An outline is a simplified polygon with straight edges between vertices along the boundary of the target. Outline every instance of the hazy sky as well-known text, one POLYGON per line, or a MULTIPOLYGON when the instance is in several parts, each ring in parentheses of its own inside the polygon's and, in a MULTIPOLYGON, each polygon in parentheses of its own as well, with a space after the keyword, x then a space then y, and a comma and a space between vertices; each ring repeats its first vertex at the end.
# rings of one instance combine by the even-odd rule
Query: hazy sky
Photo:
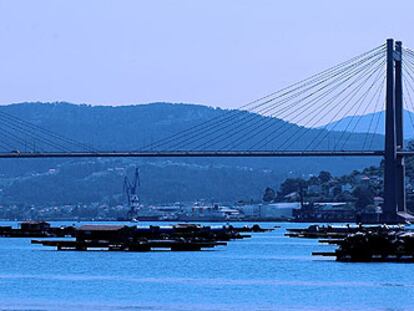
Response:
POLYGON ((213 106, 236 107, 381 44, 390 36, 402 40, 406 46, 414 47, 414 31, 413 25, 414 1, 364 0, 271 0, 144 0, 64 0, 0 0, 0 104, 27 101, 67 101, 77 103, 116 105, 145 103, 158 101, 199 103, 213 106))

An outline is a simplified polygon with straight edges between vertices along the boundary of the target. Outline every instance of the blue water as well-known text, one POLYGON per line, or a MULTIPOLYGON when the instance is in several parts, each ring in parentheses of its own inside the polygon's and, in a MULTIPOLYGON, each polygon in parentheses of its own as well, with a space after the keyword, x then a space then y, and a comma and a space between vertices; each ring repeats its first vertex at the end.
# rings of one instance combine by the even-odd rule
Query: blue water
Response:
MULTIPOLYGON (((277 224, 283 227, 273 232, 256 234, 250 239, 230 242, 227 246, 201 252, 169 252, 131 253, 95 251, 91 252, 60 252, 38 245, 30 245, 30 239, 0 239, 0 310, 293 310, 414 310, 414 264, 379 263, 367 264, 339 263, 329 259, 311 257, 311 251, 333 250, 334 246, 318 244, 316 240, 284 238, 284 228, 299 226, 292 224, 277 224)), ((263 224, 270 228, 276 224, 263 224)))

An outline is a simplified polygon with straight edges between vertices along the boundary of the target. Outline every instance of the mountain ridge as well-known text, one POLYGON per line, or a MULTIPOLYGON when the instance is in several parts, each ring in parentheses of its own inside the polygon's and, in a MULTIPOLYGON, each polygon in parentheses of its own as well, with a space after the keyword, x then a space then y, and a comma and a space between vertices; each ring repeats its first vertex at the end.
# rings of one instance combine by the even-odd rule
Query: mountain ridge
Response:
MULTIPOLYGON (((385 132, 385 111, 378 111, 380 112, 370 113, 366 114, 357 116, 349 116, 330 123, 328 123, 317 128, 322 129, 341 131, 346 129, 354 133, 365 133, 369 131, 372 133, 383 135, 385 132)), ((404 124, 404 135, 405 139, 410 139, 414 137, 414 112, 408 110, 404 110, 404 116, 403 114, 404 124)))

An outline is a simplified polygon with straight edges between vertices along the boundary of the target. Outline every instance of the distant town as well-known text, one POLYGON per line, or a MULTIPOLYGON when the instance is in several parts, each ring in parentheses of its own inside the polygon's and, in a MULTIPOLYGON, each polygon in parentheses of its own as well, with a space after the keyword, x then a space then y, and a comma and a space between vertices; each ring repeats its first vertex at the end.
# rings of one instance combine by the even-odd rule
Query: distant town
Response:
MULTIPOLYGON (((111 204, 99 202, 88 204, 44 205, 21 205, 17 204, 3 205, 0 209, 0 219, 9 220, 23 220, 27 219, 50 220, 126 220, 149 221, 283 221, 316 222, 377 222, 381 213, 381 208, 384 201, 382 196, 383 182, 383 169, 381 164, 379 167, 372 166, 361 171, 355 170, 350 174, 338 177, 332 176, 330 172, 321 171, 318 175, 307 178, 287 178, 280 186, 278 190, 268 187, 263 191, 263 196, 254 200, 242 200, 232 203, 201 200, 194 202, 175 202, 168 204, 147 204, 140 202, 137 194, 136 198, 128 201, 123 204, 111 204)), ((408 160, 406 186, 408 207, 412 210, 414 189, 412 182, 413 162, 408 160)))

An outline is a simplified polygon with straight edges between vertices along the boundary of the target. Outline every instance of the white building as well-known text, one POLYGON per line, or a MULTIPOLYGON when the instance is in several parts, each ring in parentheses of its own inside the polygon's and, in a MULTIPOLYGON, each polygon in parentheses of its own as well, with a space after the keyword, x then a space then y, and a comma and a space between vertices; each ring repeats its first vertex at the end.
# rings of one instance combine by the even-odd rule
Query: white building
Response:
POLYGON ((286 203, 284 202, 280 202, 282 203, 261 204, 260 209, 260 218, 265 219, 292 219, 293 217, 293 210, 296 209, 300 209, 301 206, 299 202, 290 202, 286 203))
POLYGON ((252 204, 238 205, 234 208, 236 208, 243 214, 245 218, 250 219, 262 219, 267 220, 276 219, 280 220, 287 219, 293 219, 293 209, 300 209, 300 202, 283 202, 281 203, 257 204, 252 204))

